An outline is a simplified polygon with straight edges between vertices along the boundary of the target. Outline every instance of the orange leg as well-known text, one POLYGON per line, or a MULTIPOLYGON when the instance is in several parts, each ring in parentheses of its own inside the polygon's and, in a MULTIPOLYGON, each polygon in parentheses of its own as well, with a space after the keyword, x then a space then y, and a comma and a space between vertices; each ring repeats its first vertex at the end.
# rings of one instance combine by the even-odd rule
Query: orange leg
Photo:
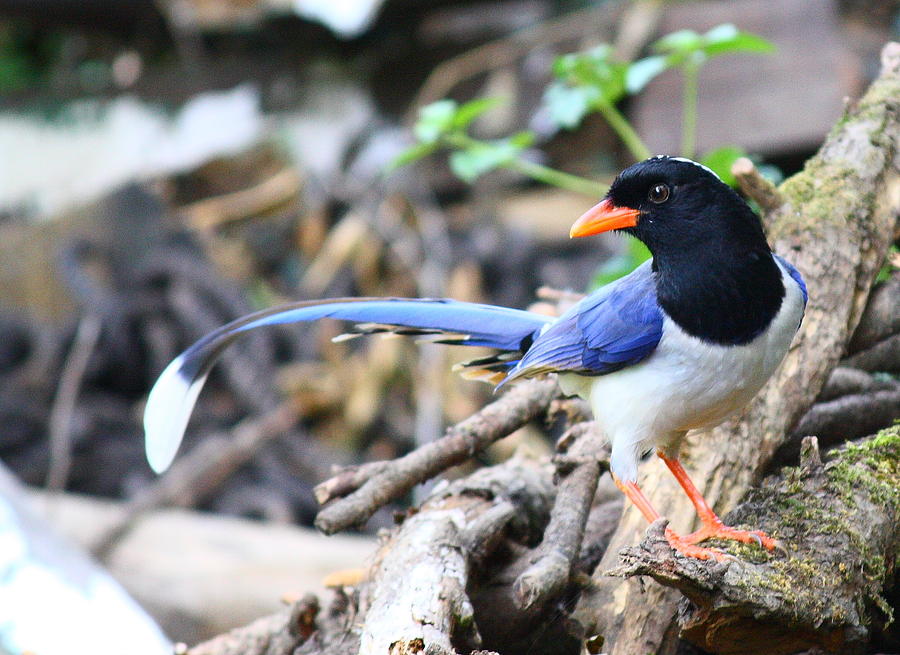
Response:
POLYGON ((778 543, 761 531, 749 531, 736 529, 725 525, 708 504, 688 476, 678 459, 668 457, 658 450, 657 454, 665 463, 692 502, 702 523, 702 527, 695 532, 682 538, 693 545, 709 538, 723 538, 748 543, 756 543, 769 550, 773 550, 778 547, 778 543))
MULTIPOLYGON (((708 548, 697 546, 695 541, 691 541, 687 538, 679 535, 667 527, 665 533, 668 542, 676 550, 687 556, 699 559, 708 559, 713 558, 719 561, 725 561, 729 557, 718 551, 708 548)), ((637 485, 632 481, 622 482, 615 474, 611 475, 617 486, 632 502, 650 523, 660 518, 660 514, 656 511, 637 485)))

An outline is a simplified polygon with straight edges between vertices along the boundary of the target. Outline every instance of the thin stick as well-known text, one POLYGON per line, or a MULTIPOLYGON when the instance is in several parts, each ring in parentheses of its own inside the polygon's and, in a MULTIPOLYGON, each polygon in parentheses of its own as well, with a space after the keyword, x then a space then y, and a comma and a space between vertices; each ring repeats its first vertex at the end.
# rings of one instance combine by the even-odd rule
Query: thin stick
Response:
POLYGON ((762 176, 751 160, 745 157, 740 157, 732 165, 731 171, 735 178, 741 191, 748 197, 753 200, 767 213, 777 209, 785 204, 785 200, 771 181, 762 176))
POLYGON ((550 521, 545 531, 539 550, 540 554, 531 566, 518 577, 514 585, 516 599, 522 609, 541 606, 561 594, 570 578, 573 564, 581 549, 585 527, 601 473, 608 469, 609 448, 598 425, 592 421, 573 425, 560 440, 560 447, 566 449, 565 453, 554 458, 560 482, 550 521))
POLYGON ((219 487, 236 469, 248 461, 268 442, 285 434, 297 421, 297 409, 291 401, 285 401, 273 411, 263 416, 253 416, 242 421, 233 429, 231 438, 208 438, 175 463, 168 473, 127 502, 125 515, 100 535, 91 550, 101 560, 131 527, 139 517, 160 507, 169 506, 189 507, 195 504, 219 487))
POLYGON ((97 314, 87 314, 81 319, 70 351, 66 359, 59 382, 55 399, 49 420, 50 464, 45 486, 51 490, 61 490, 65 488, 71 467, 71 425, 79 390, 90 358, 100 337, 102 322, 97 314))
MULTIPOLYGON (((550 403, 559 394, 555 377, 521 382, 499 399, 450 429, 441 439, 420 447, 403 457, 388 463, 387 467, 370 469, 374 474, 363 483, 361 487, 320 511, 315 524, 323 533, 332 534, 348 527, 359 524, 371 517, 377 509, 405 494, 416 485, 455 465, 462 463, 494 442, 506 436, 546 411, 550 403)), ((329 480, 316 488, 317 497, 325 497, 336 487, 329 480)), ((347 489, 347 482, 360 482, 357 477, 338 486, 343 490, 347 489)))

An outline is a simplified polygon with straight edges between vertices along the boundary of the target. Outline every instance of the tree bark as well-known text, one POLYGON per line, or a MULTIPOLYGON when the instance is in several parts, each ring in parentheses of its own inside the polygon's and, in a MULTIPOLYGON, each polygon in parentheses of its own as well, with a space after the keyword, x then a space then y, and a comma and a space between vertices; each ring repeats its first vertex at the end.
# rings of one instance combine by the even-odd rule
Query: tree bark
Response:
POLYGON ((360 653, 386 653, 400 655, 426 650, 435 655, 455 655, 457 646, 467 653, 482 646, 482 641, 467 590, 474 569, 491 555, 504 537, 504 529, 514 519, 520 519, 519 532, 534 538, 544 529, 554 493, 549 467, 527 459, 515 458, 506 464, 481 470, 463 480, 439 486, 415 513, 408 517, 381 550, 372 569, 372 581, 363 589, 361 604, 366 612, 360 636, 360 653))
MULTIPOLYGON (((870 288, 892 239, 900 210, 900 171, 897 164, 900 135, 900 44, 891 43, 883 49, 881 73, 862 98, 850 107, 804 170, 783 183, 778 190, 786 203, 767 214, 768 232, 775 251, 790 260, 803 274, 811 294, 802 327, 784 363, 741 417, 709 432, 689 435, 684 457, 686 467, 712 506, 718 511, 730 509, 758 481, 772 456, 801 415, 809 408, 830 372, 840 358, 865 306, 870 288)), ((594 587, 580 599, 575 615, 589 633, 603 634, 609 655, 673 652, 675 642, 672 621, 680 595, 672 589, 609 578, 603 573, 617 564, 619 548, 638 542, 647 525, 635 508, 628 508, 594 577, 594 587)), ((644 466, 639 482, 651 501, 679 532, 693 528, 694 510, 665 467, 655 461, 644 466)), ((766 524, 752 526, 767 530, 766 524)))
POLYGON ((727 517, 730 523, 763 524, 782 542, 789 555, 771 554, 734 543, 726 547, 739 558, 727 564, 677 557, 663 535, 665 520, 656 521, 641 545, 621 551, 623 564, 613 573, 621 576, 650 575, 665 586, 676 588, 687 598, 680 602, 678 620, 684 637, 708 651, 723 655, 754 653, 786 655, 816 648, 847 655, 861 651, 867 643, 871 624, 883 624, 894 617, 883 590, 895 576, 895 556, 900 548, 900 524, 896 521, 900 508, 900 425, 883 431, 875 436, 843 447, 823 466, 814 437, 805 439, 802 466, 787 469, 753 493, 727 517))

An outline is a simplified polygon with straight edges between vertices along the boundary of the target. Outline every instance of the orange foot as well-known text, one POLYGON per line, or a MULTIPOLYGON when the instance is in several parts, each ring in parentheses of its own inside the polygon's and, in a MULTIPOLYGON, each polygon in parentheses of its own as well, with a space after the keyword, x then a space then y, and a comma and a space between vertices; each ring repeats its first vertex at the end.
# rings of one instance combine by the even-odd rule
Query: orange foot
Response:
POLYGON ((714 559, 719 562, 734 561, 734 557, 726 553, 710 548, 702 547, 696 545, 697 541, 692 540, 692 536, 698 533, 686 536, 679 535, 669 528, 666 528, 665 535, 668 542, 673 549, 688 557, 704 560, 714 559))
POLYGON ((768 550, 783 549, 779 543, 761 531, 757 530, 751 531, 738 529, 724 525, 719 519, 703 524, 700 529, 681 538, 687 543, 696 544, 711 538, 727 539, 747 543, 755 543, 768 550))

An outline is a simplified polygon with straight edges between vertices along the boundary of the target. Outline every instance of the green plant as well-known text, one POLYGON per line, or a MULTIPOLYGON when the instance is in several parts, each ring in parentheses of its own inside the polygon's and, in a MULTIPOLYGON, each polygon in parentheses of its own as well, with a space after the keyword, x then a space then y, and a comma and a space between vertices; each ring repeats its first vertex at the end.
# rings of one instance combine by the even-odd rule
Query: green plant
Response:
POLYGON ((592 113, 599 112, 615 130, 636 160, 646 159, 652 154, 627 120, 616 108, 616 104, 626 95, 629 64, 615 59, 611 46, 605 44, 586 52, 567 54, 556 59, 552 70, 557 79, 546 89, 544 102, 551 118, 558 126, 570 129, 577 127, 586 116, 592 113))
MULTIPOLYGON (((608 44, 583 52, 564 55, 556 60, 553 67, 554 80, 544 94, 544 108, 557 126, 568 129, 578 127, 585 117, 599 112, 616 132, 636 160, 646 159, 652 153, 616 106, 626 95, 640 92, 648 82, 667 69, 680 68, 684 75, 682 145, 682 155, 693 158, 695 154, 697 77, 704 62, 719 55, 741 52, 771 52, 775 47, 763 38, 740 30, 729 23, 715 27, 702 35, 690 30, 681 30, 663 37, 651 46, 657 54, 632 62, 619 61, 608 44)), ((497 99, 483 98, 460 105, 453 100, 442 100, 422 108, 414 130, 417 143, 402 153, 392 164, 391 169, 410 163, 445 147, 452 151, 449 162, 454 173, 469 183, 486 173, 500 167, 516 170, 536 180, 596 197, 605 193, 605 187, 589 180, 534 163, 521 156, 535 141, 533 132, 523 131, 507 138, 487 141, 474 138, 467 131, 476 118, 499 103, 497 99)), ((731 184, 730 165, 744 152, 732 145, 706 153, 702 162, 731 184)))
MULTIPOLYGON (((690 30, 681 30, 663 37, 652 45, 655 54, 634 62, 621 61, 615 57, 612 47, 605 44, 585 52, 567 54, 557 58, 553 66, 554 81, 548 86, 543 98, 544 110, 559 128, 574 129, 590 114, 600 113, 637 161, 650 157, 652 153, 616 105, 627 95, 638 93, 654 78, 667 69, 681 69, 684 78, 682 136, 682 156, 695 158, 697 83, 700 68, 709 59, 724 54, 742 52, 771 52, 775 47, 761 37, 741 31, 729 23, 715 27, 702 35, 690 30)), ((391 164, 391 171, 443 149, 450 149, 449 164, 456 176, 470 183, 482 175, 498 168, 515 170, 538 181, 597 198, 608 190, 605 185, 530 161, 522 155, 535 141, 535 133, 524 131, 502 139, 484 140, 471 136, 468 130, 475 118, 499 104, 499 99, 483 98, 460 104, 452 100, 441 100, 422 108, 413 130, 417 142, 398 156, 391 164)), ((627 274, 650 256, 642 244, 632 239, 625 254, 611 260, 598 273, 594 283, 600 285, 627 274)), ((746 153, 736 146, 725 146, 706 153, 701 161, 730 185, 736 183, 730 171, 733 161, 746 153)))
POLYGON ((461 105, 452 100, 442 100, 423 107, 413 130, 417 143, 400 154, 391 164, 390 170, 406 165, 444 148, 452 150, 449 160, 451 168, 458 177, 470 183, 485 173, 502 167, 518 171, 538 181, 594 197, 602 196, 606 190, 605 186, 596 182, 547 167, 520 157, 521 153, 533 143, 535 135, 527 130, 503 139, 491 140, 479 140, 468 134, 468 126, 479 116, 501 101, 491 98, 484 98, 471 101, 461 105))
POLYGON ((697 86, 700 68, 710 59, 720 55, 738 53, 770 53, 775 50, 773 44, 759 36, 738 30, 733 24, 722 24, 702 34, 689 30, 679 30, 663 37, 650 47, 659 54, 639 60, 630 65, 626 78, 626 86, 629 93, 638 93, 651 80, 667 69, 676 68, 681 69, 684 79, 682 98, 683 105, 681 154, 692 159, 695 153, 697 109, 697 86))

